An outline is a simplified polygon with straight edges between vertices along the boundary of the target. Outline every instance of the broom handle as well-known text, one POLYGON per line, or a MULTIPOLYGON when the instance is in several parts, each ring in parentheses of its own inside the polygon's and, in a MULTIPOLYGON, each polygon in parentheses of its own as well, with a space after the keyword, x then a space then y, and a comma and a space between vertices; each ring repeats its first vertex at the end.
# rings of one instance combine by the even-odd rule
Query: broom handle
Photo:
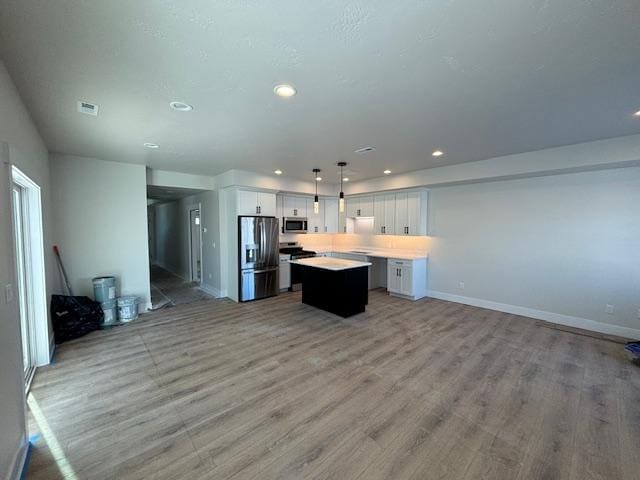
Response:
POLYGON ((62 262, 59 250, 57 245, 53 245, 53 249, 57 259, 58 264, 64 279, 65 285, 69 295, 73 297, 73 293, 69 282, 67 276, 66 271, 62 262))

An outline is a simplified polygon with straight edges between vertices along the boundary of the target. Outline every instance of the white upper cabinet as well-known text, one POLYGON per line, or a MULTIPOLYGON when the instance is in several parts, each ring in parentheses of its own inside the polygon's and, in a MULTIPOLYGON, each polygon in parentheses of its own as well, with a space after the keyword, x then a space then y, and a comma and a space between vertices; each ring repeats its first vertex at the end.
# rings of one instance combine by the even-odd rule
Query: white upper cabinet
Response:
POLYGON ((395 235, 427 235, 427 191, 417 191, 415 192, 404 192, 396 194, 395 211, 395 235))
POLYGON ((258 192, 258 204, 260 212, 260 215, 267 216, 277 216, 277 203, 276 194, 263 192, 258 192))
POLYGON ((348 217, 356 217, 359 205, 359 199, 357 198, 349 198, 345 199, 345 216, 348 217))
POLYGON ((374 234, 378 235, 393 234, 395 233, 395 220, 396 198, 395 194, 382 194, 380 195, 375 195, 373 204, 374 208, 373 214, 374 218, 374 234))
POLYGON ((243 190, 238 190, 237 195, 238 215, 276 216, 277 212, 276 203, 276 195, 272 193, 243 190))
POLYGON ((366 197, 353 197, 346 200, 346 216, 355 218, 358 217, 374 217, 374 200, 373 196, 368 196, 366 197))
MULTIPOLYGON (((307 198, 302 197, 290 196, 284 196, 283 207, 283 217, 308 217, 308 213, 307 198)), ((311 200, 311 210, 313 207, 313 203, 311 200)))
POLYGON ((339 233, 339 206, 338 199, 324 199, 324 233, 339 233))

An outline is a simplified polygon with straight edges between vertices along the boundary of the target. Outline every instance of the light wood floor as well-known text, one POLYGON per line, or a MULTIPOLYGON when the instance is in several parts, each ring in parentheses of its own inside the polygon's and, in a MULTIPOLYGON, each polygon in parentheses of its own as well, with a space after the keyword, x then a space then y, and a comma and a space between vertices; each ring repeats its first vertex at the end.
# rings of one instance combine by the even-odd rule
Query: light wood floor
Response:
POLYGON ((48 434, 36 441, 28 479, 62 479, 58 464, 79 479, 454 479, 640 479, 640 368, 628 362, 620 344, 562 331, 531 319, 430 299, 414 302, 391 298, 381 291, 373 291, 365 314, 343 320, 301 304, 299 292, 240 306, 225 300, 212 300, 149 313, 133 324, 107 332, 98 332, 59 347, 54 365, 39 370, 32 389, 38 416, 46 418, 48 429, 32 420, 33 428, 48 434))

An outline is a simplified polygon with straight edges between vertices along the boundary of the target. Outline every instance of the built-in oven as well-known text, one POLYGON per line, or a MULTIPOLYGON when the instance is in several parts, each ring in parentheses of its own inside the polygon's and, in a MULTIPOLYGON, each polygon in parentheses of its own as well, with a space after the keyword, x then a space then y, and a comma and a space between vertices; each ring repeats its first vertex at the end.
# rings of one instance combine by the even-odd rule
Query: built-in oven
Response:
POLYGON ((308 223, 307 218, 301 217, 284 217, 282 224, 282 233, 307 233, 307 229, 308 223))

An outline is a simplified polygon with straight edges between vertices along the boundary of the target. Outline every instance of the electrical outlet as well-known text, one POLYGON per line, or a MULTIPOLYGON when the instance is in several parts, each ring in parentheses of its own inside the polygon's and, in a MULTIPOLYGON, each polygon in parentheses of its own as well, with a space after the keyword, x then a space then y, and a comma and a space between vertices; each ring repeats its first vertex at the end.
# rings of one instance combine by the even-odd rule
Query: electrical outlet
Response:
POLYGON ((7 304, 12 302, 14 297, 13 287, 12 284, 7 284, 5 287, 5 299, 7 304))
POLYGON ((605 313, 609 314, 613 314, 614 312, 614 305, 610 304, 606 304, 605 309, 605 313))
POLYGON ((464 290, 465 286, 465 283, 463 282, 459 282, 459 288, 463 290, 464 290))

